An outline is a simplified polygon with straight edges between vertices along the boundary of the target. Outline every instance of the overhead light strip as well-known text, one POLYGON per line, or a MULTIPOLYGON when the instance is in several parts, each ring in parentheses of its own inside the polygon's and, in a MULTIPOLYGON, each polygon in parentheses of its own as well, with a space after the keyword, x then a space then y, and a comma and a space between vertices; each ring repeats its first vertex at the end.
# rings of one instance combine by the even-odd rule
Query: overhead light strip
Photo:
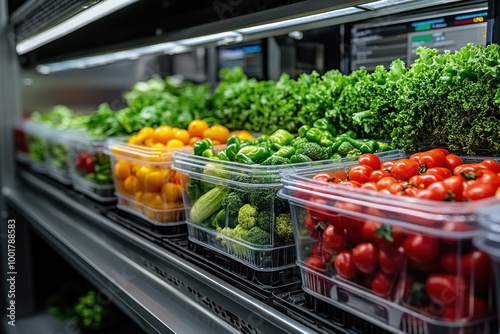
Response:
POLYGON ((370 10, 374 10, 394 5, 398 5, 403 3, 407 3, 416 1, 418 0, 379 0, 381 1, 377 1, 366 4, 360 5, 358 6, 370 10))
POLYGON ((62 37, 86 25, 112 13, 133 3, 139 0, 104 0, 81 12, 58 25, 48 29, 32 37, 30 37, 20 42, 16 46, 16 50, 19 55, 24 54, 50 42, 54 40, 62 37))
POLYGON ((360 8, 354 7, 345 8, 322 13, 310 15, 292 19, 276 22, 239 29, 235 31, 244 34, 249 34, 289 27, 313 22, 318 21, 324 20, 356 13, 363 12, 364 10, 360 8))

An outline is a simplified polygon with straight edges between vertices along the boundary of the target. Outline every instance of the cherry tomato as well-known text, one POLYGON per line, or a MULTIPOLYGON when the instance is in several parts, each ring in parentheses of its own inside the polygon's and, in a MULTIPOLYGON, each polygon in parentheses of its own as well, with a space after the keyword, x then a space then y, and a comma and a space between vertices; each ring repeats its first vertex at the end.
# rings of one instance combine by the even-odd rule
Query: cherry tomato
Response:
POLYGON ((450 199, 458 202, 463 201, 463 195, 464 185, 465 179, 461 176, 456 176, 456 175, 448 178, 443 181, 445 186, 448 191, 448 195, 450 196, 450 199))
POLYGON ((359 165, 352 167, 349 172, 349 180, 358 182, 362 184, 370 181, 370 175, 373 171, 373 170, 370 166, 364 165, 359 165))
POLYGON ((324 222, 324 223, 328 222, 330 213, 324 208, 316 206, 327 206, 328 202, 325 199, 315 198, 314 197, 309 200, 310 204, 307 209, 309 214, 314 221, 319 222, 324 222))
POLYGON ((402 249, 398 250, 394 252, 388 252, 382 249, 380 249, 378 253, 378 264, 381 271, 388 275, 394 275, 398 273, 403 270, 404 256, 402 249))
POLYGON ((376 191, 380 190, 379 189, 376 184, 377 183, 373 182, 370 181, 363 184, 362 184, 361 188, 364 189, 376 191))
POLYGON ((361 155, 358 160, 358 165, 366 165, 372 168, 372 170, 376 170, 380 169, 380 166, 381 162, 379 157, 375 154, 370 153, 366 153, 361 155))
POLYGON ((319 239, 324 228, 324 225, 314 220, 311 214, 309 213, 308 213, 305 218, 305 225, 306 229, 310 232, 311 237, 315 239, 319 239))
POLYGON ((425 285, 427 293, 431 300, 439 305, 447 306, 452 305, 456 305, 464 302, 469 290, 465 280, 460 276, 445 274, 432 274, 427 277, 425 285))
POLYGON ((380 228, 381 224, 382 223, 370 220, 366 220, 363 224, 360 231, 361 240, 365 242, 375 242, 378 237, 375 231, 379 228, 380 228))
POLYGON ((390 177, 391 175, 390 173, 385 170, 377 169, 379 170, 374 170, 370 175, 370 181, 373 182, 377 183, 378 181, 384 177, 390 177))
POLYGON ((460 256, 455 252, 450 252, 443 254, 440 259, 440 262, 441 266, 446 273, 451 274, 455 274, 457 273, 460 259, 460 256))
POLYGON ((440 150, 434 149, 432 150, 426 151, 421 153, 419 157, 419 163, 427 169, 433 168, 436 167, 444 167, 445 165, 446 159, 446 155, 440 150))
POLYGON ((310 256, 316 255, 321 256, 322 256, 323 252, 323 242, 322 240, 318 240, 313 246, 310 250, 310 256))
POLYGON ((324 257, 322 257, 318 255, 312 255, 308 257, 306 261, 306 266, 308 269, 317 271, 319 270, 321 271, 326 269, 326 264, 323 258, 324 257))
POLYGON ((402 193, 400 194, 409 197, 416 197, 421 190, 421 189, 411 186, 407 186, 409 187, 404 187, 402 193))
POLYGON ((412 176, 409 180, 409 183, 419 188, 425 189, 426 188, 430 185, 435 182, 442 181, 445 179, 439 175, 433 174, 429 174, 425 173, 427 174, 421 174, 412 176))
POLYGON ((398 282, 397 291, 401 292, 401 298, 404 304, 405 303, 416 307, 420 307, 424 305, 428 304, 428 298, 425 292, 425 285, 422 283, 416 281, 414 277, 410 275, 406 275, 398 282))
POLYGON ((350 186, 357 187, 357 188, 361 187, 361 183, 357 181, 353 180, 351 181, 341 181, 340 184, 350 186))
POLYGON ((318 173, 313 176, 313 180, 316 180, 324 182, 331 182, 336 179, 334 173, 330 172, 322 172, 318 173))
POLYGON ((476 173, 478 170, 483 169, 484 169, 484 167, 477 163, 472 163, 468 164, 463 164, 458 166, 454 168, 452 174, 455 175, 462 175, 462 173, 476 173))
POLYGON ((382 170, 384 170, 390 173, 391 172, 395 162, 391 160, 383 162, 382 161, 380 168, 382 170))
POLYGON ((353 260, 354 264, 358 270, 366 274, 370 274, 374 272, 377 268, 378 263, 377 260, 378 254, 378 250, 375 244, 369 242, 365 242, 357 245, 353 248, 352 252, 353 260))
POLYGON ((500 173, 500 163, 493 159, 486 159, 479 163, 479 165, 495 173, 500 173))
POLYGON ((421 191, 422 192, 416 197, 423 198, 442 201, 448 199, 449 196, 448 191, 444 182, 445 181, 437 181, 439 182, 435 182, 428 186, 428 188, 421 191), (423 192, 428 190, 429 194, 426 194, 422 195, 421 193, 423 192), (429 197, 423 197, 425 196, 423 195, 427 196, 429 197))
POLYGON ((382 188, 384 189, 388 189, 388 190, 391 194, 400 195, 404 194, 405 188, 402 183, 394 183, 388 186, 390 187, 387 188, 382 188))
POLYGON ((453 154, 450 154, 446 156, 445 167, 451 171, 456 167, 463 164, 464 163, 461 157, 457 155, 453 154))
POLYGON ((452 172, 448 169, 444 167, 433 167, 435 168, 430 168, 424 173, 427 174, 438 175, 445 179, 451 176, 452 176, 452 172))
POLYGON ((408 260, 409 266, 411 268, 422 273, 432 273, 439 272, 441 271, 439 259, 440 258, 436 257, 434 258, 429 260, 425 262, 421 263, 414 262, 413 260, 408 260))
POLYGON ((375 230, 376 237, 375 241, 380 250, 384 250, 390 253, 397 253, 399 248, 403 243, 406 237, 406 235, 402 229, 397 226, 393 226, 386 224, 381 224, 379 228, 375 230))
POLYGON ((385 176, 387 177, 383 177, 376 183, 378 188, 380 189, 387 188, 393 184, 398 184, 398 180, 391 176, 385 176))
POLYGON ((403 246, 406 256, 411 260, 416 263, 425 263, 436 257, 439 251, 439 242, 437 238, 425 235, 418 234, 414 234, 406 237, 405 241, 403 242, 403 246))
POLYGON ((462 270, 465 277, 469 278, 479 285, 488 285, 493 275, 491 258, 488 254, 480 250, 476 250, 464 255, 461 260, 462 270))
POLYGON ((371 284, 371 288, 375 294, 382 296, 385 296, 390 293, 392 285, 392 277, 388 275, 383 272, 380 271, 375 274, 371 284))
POLYGON ((494 196, 496 194, 497 188, 488 183, 480 182, 476 181, 472 181, 467 183, 464 188, 463 195, 463 200, 478 200, 494 196))
POLYGON ((465 318, 472 320, 481 319, 486 317, 489 313, 488 308, 485 302, 479 298, 473 295, 465 296, 465 299, 462 305, 452 305, 445 307, 441 316, 445 319, 452 320, 460 319, 465 318))
POLYGON ((343 278, 351 281, 355 279, 356 275, 356 268, 353 261, 352 252, 347 250, 344 250, 338 254, 334 261, 334 267, 338 275, 343 278))
POLYGON ((328 225, 323 232, 322 237, 323 243, 323 247, 328 250, 336 254, 343 250, 345 246, 347 240, 347 236, 344 229, 339 228, 332 225, 328 225))
POLYGON ((420 165, 416 162, 408 159, 400 159, 395 161, 393 166, 391 170, 391 175, 398 180, 408 181, 413 175, 417 175, 420 169, 420 165))

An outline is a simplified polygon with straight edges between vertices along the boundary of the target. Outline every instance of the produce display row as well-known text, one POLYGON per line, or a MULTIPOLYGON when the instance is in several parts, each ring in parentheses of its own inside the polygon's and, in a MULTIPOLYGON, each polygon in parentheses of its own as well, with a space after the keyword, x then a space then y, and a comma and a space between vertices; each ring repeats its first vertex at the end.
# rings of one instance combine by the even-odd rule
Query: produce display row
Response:
POLYGON ((396 60, 388 71, 380 67, 370 74, 363 69, 346 76, 332 70, 321 77, 315 73, 294 80, 284 76, 276 83, 245 78, 240 71, 226 71, 224 79, 212 95, 206 87, 169 79, 155 79, 135 85, 131 91, 124 94, 128 107, 117 112, 102 104, 96 113, 83 117, 59 105, 47 114, 35 114, 23 124, 32 168, 101 202, 117 200, 115 218, 153 230, 160 239, 187 238, 190 249, 233 274, 249 273, 263 290, 292 285, 282 273, 300 272, 301 288, 307 295, 357 315, 387 329, 412 333, 463 333, 490 333, 498 324, 498 284, 492 279, 498 254, 498 223, 493 220, 500 197, 500 168, 498 150, 496 102, 498 61, 498 46, 467 46, 455 53, 438 54, 431 49, 419 48, 420 58, 408 68, 396 60), (452 127, 457 107, 473 119, 464 119, 452 127), (482 94, 481 104, 473 94, 482 94), (263 275, 278 280, 266 282, 263 275), (467 87, 467 91, 459 90, 456 85, 467 87))

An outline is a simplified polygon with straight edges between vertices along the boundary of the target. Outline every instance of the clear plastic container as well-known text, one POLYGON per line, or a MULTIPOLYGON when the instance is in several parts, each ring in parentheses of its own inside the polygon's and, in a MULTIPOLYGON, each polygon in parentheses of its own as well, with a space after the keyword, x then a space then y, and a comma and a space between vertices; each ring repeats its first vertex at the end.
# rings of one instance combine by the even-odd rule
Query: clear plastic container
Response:
POLYGON ((295 265, 296 256, 289 202, 278 197, 277 193, 282 187, 280 173, 288 169, 298 169, 328 163, 332 161, 320 161, 285 165, 265 166, 256 164, 251 165, 219 160, 197 156, 191 153, 180 151, 174 154, 174 169, 180 171, 188 228, 189 240, 217 251, 253 268, 261 270, 273 270, 277 268, 295 265), (200 197, 210 192, 215 188, 219 189, 210 196, 219 198, 207 207, 200 210, 195 206, 200 197), (246 219, 242 222, 238 217, 243 206, 247 210, 246 219), (220 202, 227 194, 230 199, 220 202), (250 233, 250 228, 258 227, 250 233), (195 215, 191 211, 195 207, 195 215))
POLYGON ((34 170, 41 173, 48 173, 47 158, 47 137, 51 130, 48 126, 28 120, 23 123, 23 128, 26 135, 28 146, 30 163, 30 167, 34 170))
POLYGON ((93 138, 86 135, 82 136, 72 136, 69 143, 70 144, 69 155, 70 171, 74 189, 91 197, 100 202, 107 202, 116 200, 110 156, 104 152, 104 146, 105 138, 93 138))
POLYGON ((118 200, 117 207, 122 210, 142 218, 148 222, 155 225, 174 224, 185 224, 184 207, 180 182, 180 173, 172 170, 172 155, 179 149, 153 148, 129 144, 122 140, 114 139, 108 139, 105 143, 105 153, 110 155, 116 196, 118 200))
MULTIPOLYGON (((496 328, 496 309, 495 292, 498 288, 498 280, 493 280, 493 262, 488 254, 474 246, 473 241, 481 233, 475 212, 480 208, 487 207, 500 202, 499 198, 491 198, 470 202, 440 202, 393 195, 387 195, 374 191, 313 180, 313 176, 320 172, 339 172, 356 164, 347 162, 298 171, 289 171, 282 174, 283 187, 279 195, 290 201, 296 239, 297 261, 302 273, 303 288, 305 292, 346 310, 391 331, 410 333, 493 333, 496 328)), ((462 157, 465 162, 482 161, 481 157, 462 157)), ((401 153, 398 158, 408 157, 401 153)))
POLYGON ((82 130, 68 130, 50 129, 46 138, 47 146, 47 163, 49 176, 63 184, 68 185, 72 184, 72 179, 70 171, 70 162, 69 155, 71 138, 79 137, 83 137, 87 134, 82 130))
POLYGON ((14 127, 13 133, 14 145, 15 154, 17 161, 23 163, 27 163, 26 164, 30 162, 30 157, 29 150, 28 139, 25 132, 24 125, 25 120, 20 120, 14 127))

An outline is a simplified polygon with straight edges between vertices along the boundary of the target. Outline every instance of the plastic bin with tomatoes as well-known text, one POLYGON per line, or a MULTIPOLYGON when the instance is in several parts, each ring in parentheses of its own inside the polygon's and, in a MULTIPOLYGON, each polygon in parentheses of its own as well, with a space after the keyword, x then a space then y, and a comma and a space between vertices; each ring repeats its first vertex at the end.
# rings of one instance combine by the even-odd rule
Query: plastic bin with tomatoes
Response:
POLYGON ((23 129, 25 133, 27 139, 29 154, 30 163, 30 167, 34 170, 41 173, 47 173, 47 137, 52 129, 42 124, 28 120, 23 122, 23 129))
POLYGON ((104 151, 105 138, 93 138, 86 135, 74 136, 69 140, 69 154, 70 170, 74 189, 100 202, 107 202, 117 200, 114 191, 114 184, 110 158, 104 151))
MULTIPOLYGON (((474 243, 477 247, 490 255, 494 261, 494 278, 495 282, 500 282, 500 205, 490 207, 481 209, 477 211, 478 220, 483 230, 481 234, 474 239, 474 243)), ((497 296, 497 306, 500 302, 500 288, 497 288, 496 294, 497 296)), ((497 308, 499 321, 500 321, 500 308, 497 308)), ((500 192, 496 195, 500 197, 500 192)))
MULTIPOLYGON (((331 163, 333 141, 329 141, 323 146, 316 142, 310 142, 305 138, 296 138, 286 130, 281 129, 268 136, 261 136, 254 140, 241 140, 236 136, 229 137, 225 149, 215 150, 212 143, 205 140, 194 145, 194 154, 180 151, 174 155, 174 168, 183 174, 183 193, 186 210, 189 238, 193 242, 209 248, 257 270, 273 270, 282 267, 295 265, 295 249, 290 209, 288 202, 278 197, 277 193, 282 187, 280 173, 289 169, 303 168, 314 164, 331 163)), ((321 133, 313 139, 319 141, 321 133)))
POLYGON ((126 141, 113 139, 106 140, 106 151, 111 157, 111 162, 118 204, 118 208, 140 217, 154 224, 184 224, 184 209, 182 195, 182 189, 180 185, 180 173, 171 169, 173 153, 182 149, 188 149, 197 141, 202 139, 195 134, 203 134, 209 129, 215 131, 209 135, 214 135, 218 140, 225 141, 229 135, 229 130, 225 129, 220 126, 210 127, 203 121, 196 120, 194 124, 198 125, 196 129, 190 128, 189 130, 174 128, 167 126, 161 126, 155 129, 148 127, 143 128, 135 135, 131 137, 126 141))
POLYGON ((290 201, 297 243, 298 263, 302 271, 303 287, 305 292, 355 314, 391 331, 410 333, 492 333, 496 327, 495 314, 497 308, 494 296, 499 281, 493 279, 493 267, 490 255, 473 245, 473 239, 481 233, 475 211, 500 202, 494 195, 500 185, 500 165, 497 158, 456 156, 443 149, 436 149, 409 155, 400 152, 400 156, 380 158, 371 154, 362 155, 357 162, 347 162, 297 171, 289 171, 283 174, 283 189, 279 195, 290 201))

